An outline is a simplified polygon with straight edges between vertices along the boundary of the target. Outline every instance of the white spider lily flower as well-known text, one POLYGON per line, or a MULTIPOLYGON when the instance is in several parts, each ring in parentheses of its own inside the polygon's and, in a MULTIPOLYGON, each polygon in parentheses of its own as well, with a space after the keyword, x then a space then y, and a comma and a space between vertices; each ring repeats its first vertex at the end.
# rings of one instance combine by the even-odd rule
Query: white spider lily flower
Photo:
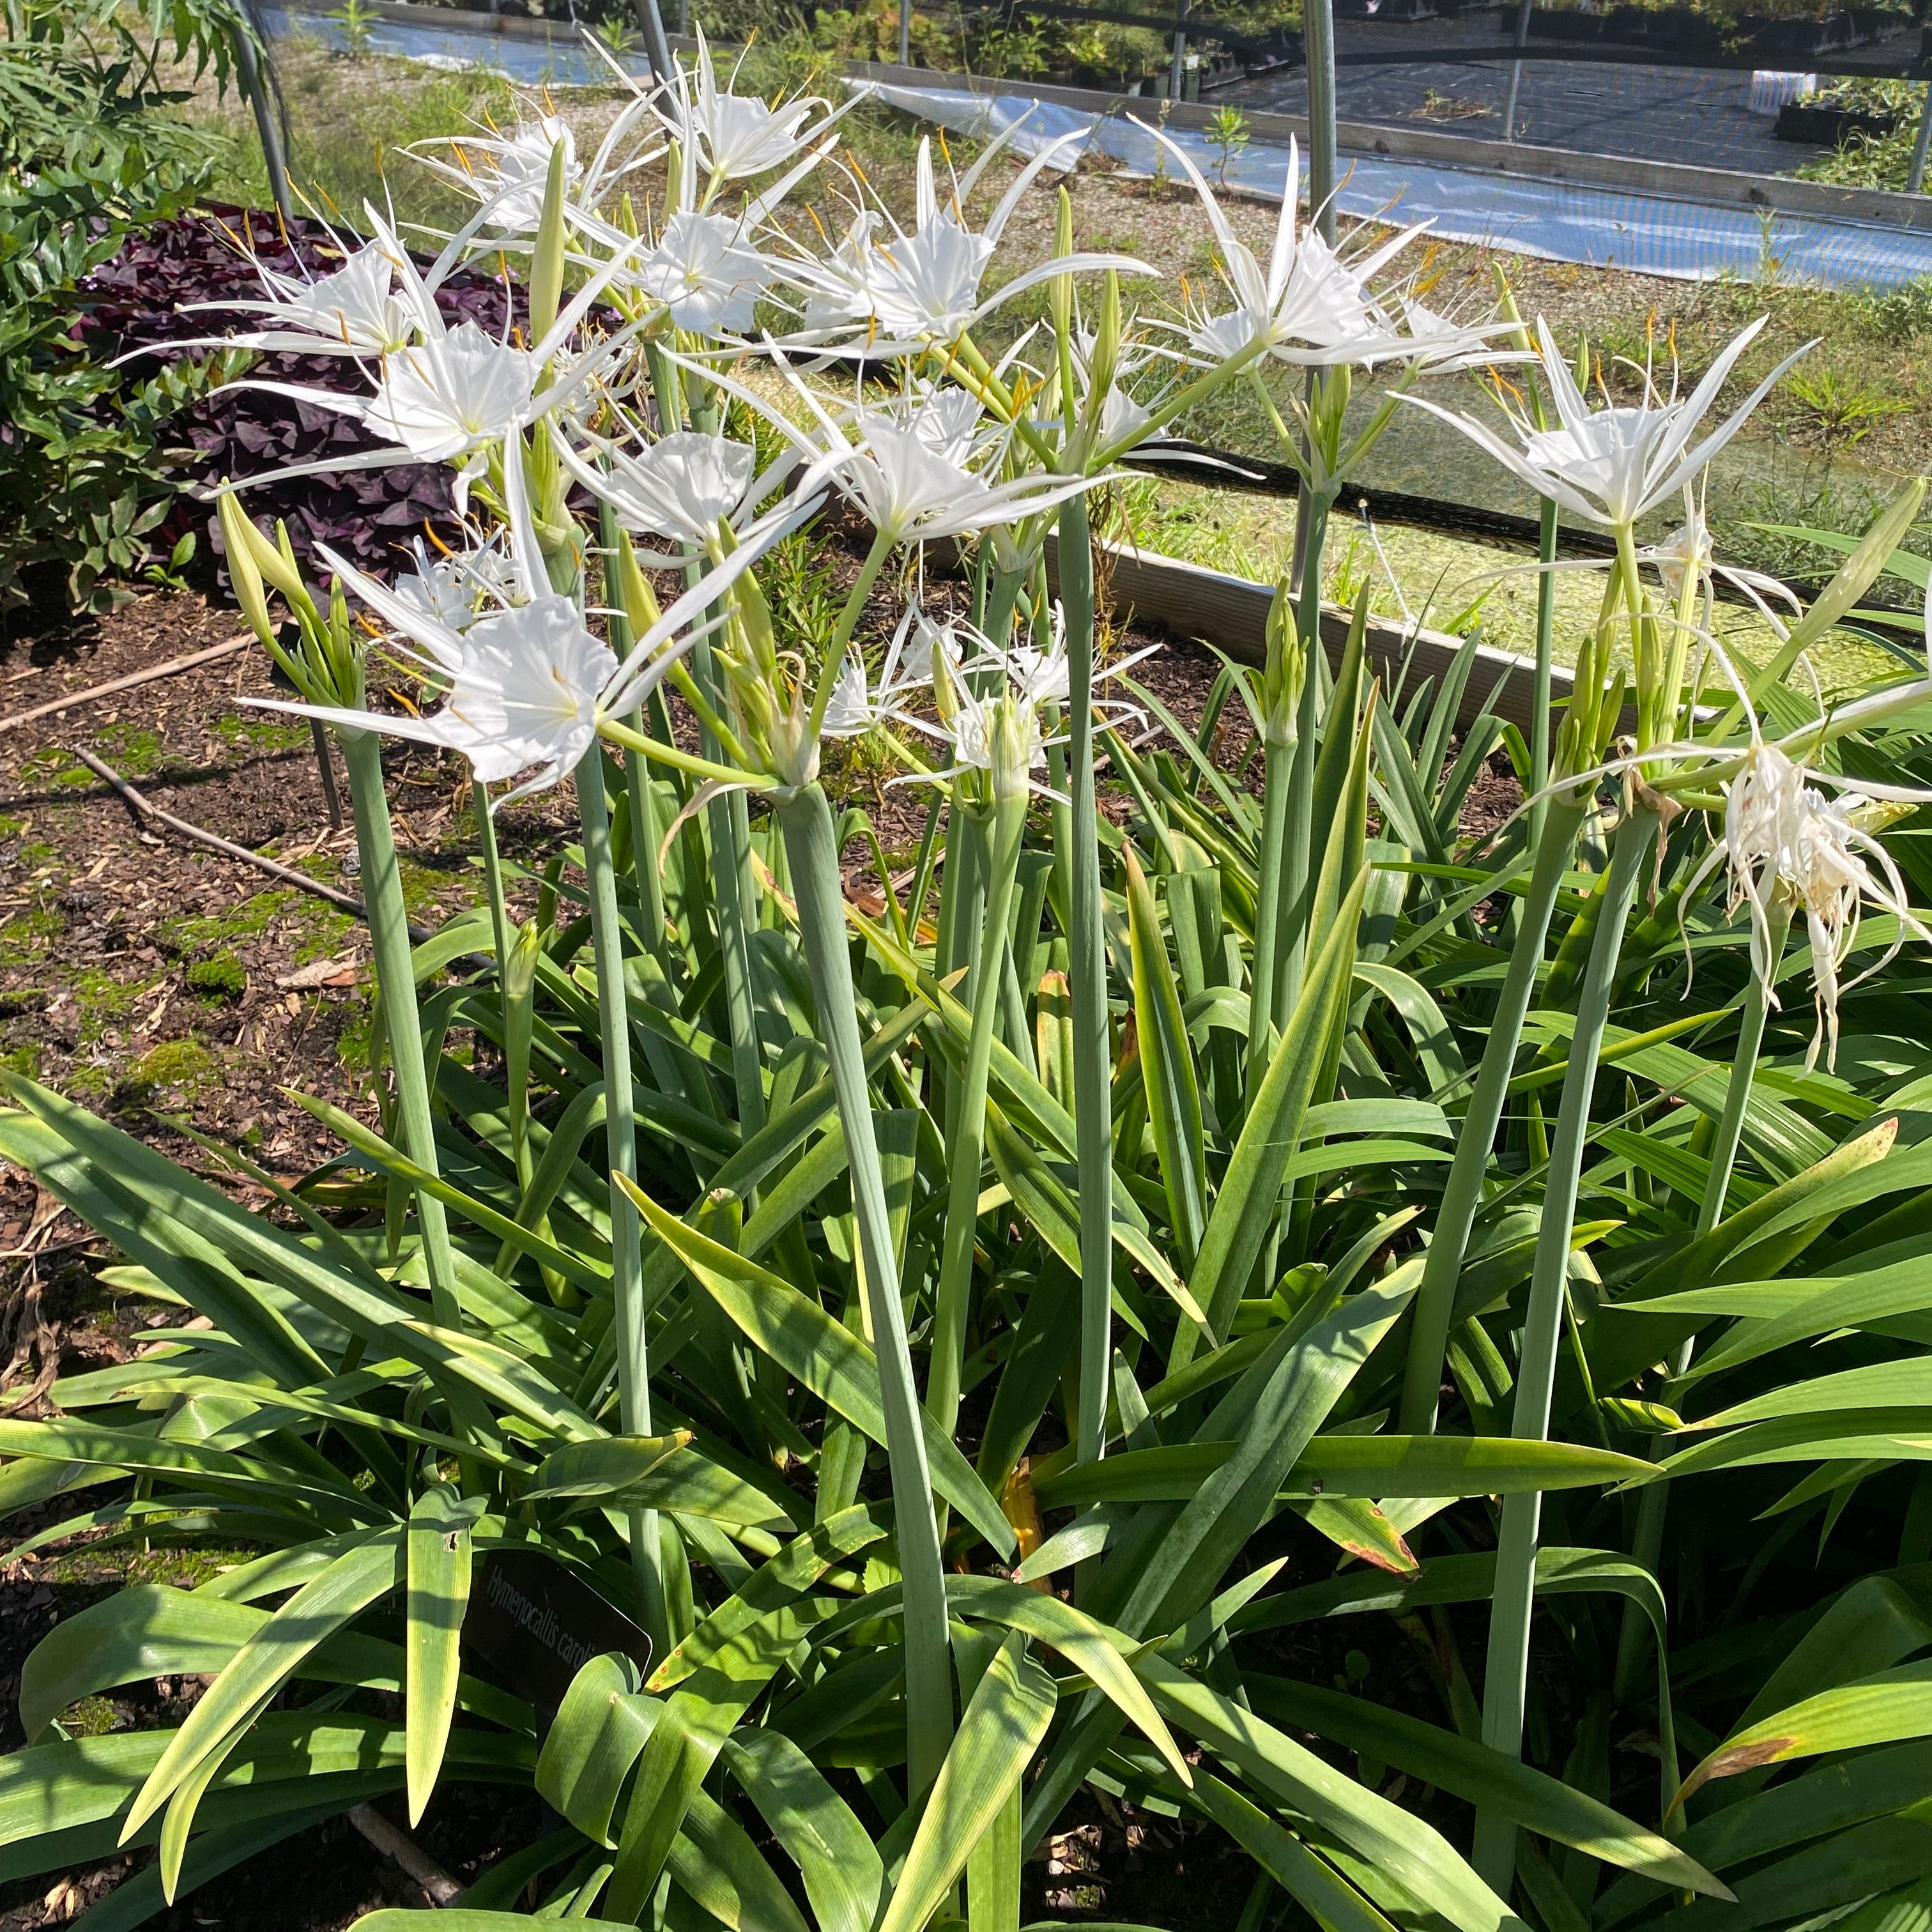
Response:
POLYGON ((1409 345, 1406 358, 1420 376, 1442 375, 1535 359, 1530 352, 1498 346, 1493 338, 1512 326, 1494 316, 1480 323, 1460 323, 1431 309, 1403 292, 1395 298, 1409 345))
POLYGON ((657 245, 638 262, 628 278, 641 291, 662 304, 675 326, 696 334, 742 334, 752 327, 755 303, 778 274, 776 266, 744 244, 744 224, 730 217, 685 209, 668 217, 657 245))
MULTIPOLYGON (((540 220, 554 154, 561 148, 566 195, 581 181, 583 170, 577 158, 574 138, 568 124, 556 114, 545 114, 530 121, 518 121, 506 135, 459 136, 450 142, 465 165, 461 171, 489 211, 488 226, 502 235, 520 236, 534 231, 540 220), (481 158, 481 167, 469 160, 472 154, 481 158)), ((442 164, 438 171, 452 175, 457 171, 442 164)))
MULTIPOLYGON (((553 154, 562 148, 565 209, 573 219, 605 203, 622 189, 626 178, 659 158, 662 146, 652 143, 640 146, 630 139, 638 122, 650 116, 649 104, 640 96, 626 105, 608 128, 589 163, 579 160, 573 131, 562 118, 548 112, 516 122, 507 134, 493 128, 488 133, 439 137, 410 148, 412 156, 459 191, 477 199, 479 212, 465 226, 464 238, 484 231, 506 239, 528 238, 539 225, 553 154), (443 159, 433 151, 446 148, 454 159, 443 159)), ((609 61, 609 50, 594 40, 591 44, 609 61)))
MULTIPOLYGON (((1048 644, 1044 650, 1029 643, 1015 646, 1004 656, 1011 682, 1026 702, 1065 705, 1070 695, 1070 664, 1066 652, 1064 608, 1057 602, 1054 604, 1048 644)), ((1096 682, 1119 676, 1159 652, 1160 645, 1148 645, 1125 657, 1094 669, 1096 682)))
POLYGON ((1750 907, 1751 967, 1772 999, 1772 917, 1778 902, 1804 917, 1811 953, 1817 1024, 1806 1064, 1814 1064, 1822 1045, 1834 1064, 1841 995, 1890 964, 1908 936, 1932 945, 1932 935, 1909 904, 1909 891, 1896 862, 1876 835, 1879 827, 1918 804, 1932 804, 1932 794, 1834 776, 1796 764, 1776 746, 1758 742, 1724 791, 1726 801, 1722 837, 1693 876, 1691 890, 1720 863, 1729 870, 1729 910, 1750 907), (1856 944, 1863 909, 1868 904, 1893 916, 1898 929, 1880 958, 1853 980, 1841 985, 1839 971, 1856 944), (1834 797, 1820 788, 1823 784, 1840 788, 1834 797))
POLYGON ((433 463, 456 460, 501 440, 524 424, 530 407, 538 368, 530 352, 490 338, 474 321, 466 321, 439 339, 405 350, 388 359, 376 394, 362 413, 364 422, 375 434, 403 446, 413 461, 433 463))
POLYGON ((903 619, 888 649, 877 686, 871 683, 862 654, 856 647, 848 652, 828 698, 820 727, 820 736, 841 739, 858 736, 890 722, 905 722, 907 700, 912 692, 930 680, 912 676, 902 669, 900 661, 908 634, 907 622, 903 619))
POLYGON ((356 730, 374 731, 460 752, 485 784, 530 772, 532 775, 491 807, 552 786, 590 750, 601 720, 632 711, 682 654, 722 619, 705 617, 710 607, 722 607, 730 585, 773 544, 818 510, 821 499, 766 519, 742 533, 740 547, 677 598, 620 663, 608 644, 590 632, 575 602, 550 590, 530 515, 520 446, 509 452, 504 468, 508 530, 508 571, 500 608, 459 628, 424 609, 418 598, 382 585, 325 547, 317 554, 349 590, 385 621, 401 655, 448 680, 442 707, 428 716, 401 716, 265 699, 247 701, 356 730))
POLYGON ((861 214, 829 261, 806 258, 791 266, 788 275, 807 293, 805 339, 863 328, 882 353, 926 343, 952 343, 994 308, 1040 282, 1072 272, 1112 268, 1125 273, 1155 272, 1136 256, 1078 254, 1042 263, 1017 275, 982 302, 980 286, 1004 228, 1034 180, 1084 135, 1077 131, 1048 146, 1021 171, 980 232, 967 226, 962 210, 982 173, 1017 130, 1018 122, 991 142, 942 202, 937 186, 929 138, 921 141, 917 160, 915 226, 909 234, 886 217, 882 224, 869 214, 861 214))
POLYGON ((272 380, 245 378, 224 386, 229 390, 259 389, 360 421, 392 447, 328 457, 242 480, 236 488, 402 463, 458 463, 454 493, 458 515, 466 515, 468 486, 484 469, 490 450, 536 419, 564 410, 622 355, 637 326, 631 325, 574 356, 562 353, 577 328, 623 262, 620 258, 592 278, 541 340, 528 350, 490 336, 469 320, 383 358, 375 395, 362 396, 272 380))
POLYGON ((802 338, 808 342, 821 338, 869 312, 865 291, 874 236, 884 220, 876 211, 862 208, 857 211, 850 225, 826 255, 786 267, 786 279, 804 292, 802 338))
POLYGON ((916 383, 906 412, 907 419, 928 447, 956 464, 966 464, 977 452, 984 410, 980 398, 958 386, 921 381, 916 383))
MULTIPOLYGON (((1412 359, 1431 352, 1430 339, 1404 333, 1366 286, 1370 278, 1424 231, 1421 225, 1410 228, 1353 260, 1330 246, 1314 225, 1298 225, 1299 143, 1292 140, 1281 212, 1273 249, 1266 269, 1237 233, 1190 155, 1162 133, 1150 130, 1173 153, 1197 190, 1213 231, 1222 276, 1235 307, 1217 315, 1196 312, 1184 330, 1193 361, 1213 366, 1245 356, 1312 367, 1412 359)), ((1442 350, 1468 346, 1468 332, 1453 329, 1442 350)))
POLYGON ((250 258, 266 293, 262 300, 184 304, 182 313, 219 308, 263 317, 264 326, 220 338, 225 343, 271 352, 377 356, 405 347, 423 326, 422 309, 395 294, 396 250, 391 237, 380 235, 348 253, 341 268, 310 280, 291 275, 250 258))
POLYGON ((552 592, 502 609, 456 629, 401 600, 370 595, 381 589, 326 548, 317 554, 362 599, 379 610, 418 650, 402 652, 432 665, 448 681, 443 705, 428 716, 396 716, 350 708, 310 706, 280 700, 247 700, 251 704, 313 718, 352 730, 371 730, 460 752, 469 760, 477 779, 487 785, 531 771, 525 782, 492 803, 492 808, 552 785, 580 759, 595 738, 602 692, 619 668, 609 645, 589 632, 573 600, 552 592))
POLYGON ((802 95, 776 105, 718 86, 709 44, 698 26, 697 61, 688 68, 680 62, 675 77, 658 94, 656 110, 664 126, 718 184, 754 177, 782 166, 821 137, 853 104, 835 110, 821 98, 802 95))
POLYGON ((804 428, 776 409, 770 400, 712 368, 704 371, 713 386, 735 396, 762 415, 805 458, 808 466, 797 490, 801 494, 828 482, 892 544, 974 534, 1001 526, 1117 478, 1115 473, 1071 478, 1024 476, 992 484, 926 443, 916 428, 895 416, 861 409, 850 418, 855 439, 799 377, 777 345, 767 340, 765 347, 814 422, 804 428))
POLYGON ((981 632, 962 619, 935 623, 916 604, 909 604, 889 646, 885 680, 890 681, 896 664, 901 687, 908 688, 932 684, 939 676, 958 672, 970 662, 976 664, 986 661, 992 648, 981 632))
POLYGON ((916 428, 882 414, 867 412, 856 419, 861 441, 825 450, 807 472, 808 482, 826 479, 892 543, 904 543, 975 534, 1040 512, 1112 478, 1043 478, 1025 476, 991 484, 926 442, 916 428))
POLYGON ((1511 446, 1485 423, 1418 396, 1405 394, 1400 400, 1436 416, 1469 438, 1510 472, 1580 518, 1611 531, 1628 529, 1690 484, 1735 436, 1761 400, 1812 345, 1807 344, 1780 363, 1723 423, 1693 442, 1736 364, 1766 324, 1762 317, 1732 340, 1689 395, 1654 398, 1639 404, 1590 408, 1545 321, 1538 321, 1539 361, 1558 421, 1554 428, 1539 428, 1519 406, 1502 404, 1520 446, 1511 446))
MULTIPOLYGON (((759 474, 752 448, 718 435, 679 430, 632 454, 614 445, 598 443, 598 454, 608 468, 589 460, 560 436, 557 450, 566 469, 592 495, 611 505, 620 525, 632 535, 667 538, 689 548, 707 550, 717 543, 721 524, 734 524, 764 500, 798 461, 796 452, 788 452, 759 474)), ((686 560, 683 556, 642 552, 640 560, 654 568, 675 568, 686 560)))
POLYGON ((431 560, 420 536, 413 543, 414 571, 395 578, 392 595, 426 620, 459 633, 468 629, 480 618, 482 602, 491 598, 502 604, 511 602, 516 580, 513 570, 493 542, 466 553, 448 554, 431 560))
POLYGON ((1714 539, 1701 505, 1689 490, 1685 490, 1684 522, 1660 541, 1638 550, 1638 561, 1654 568, 1664 590, 1673 604, 1706 594, 1714 579, 1721 579, 1744 593, 1781 640, 1789 634, 1784 618, 1771 608, 1774 601, 1783 604, 1792 617, 1802 614, 1796 593, 1780 580, 1745 568, 1717 561, 1714 539))

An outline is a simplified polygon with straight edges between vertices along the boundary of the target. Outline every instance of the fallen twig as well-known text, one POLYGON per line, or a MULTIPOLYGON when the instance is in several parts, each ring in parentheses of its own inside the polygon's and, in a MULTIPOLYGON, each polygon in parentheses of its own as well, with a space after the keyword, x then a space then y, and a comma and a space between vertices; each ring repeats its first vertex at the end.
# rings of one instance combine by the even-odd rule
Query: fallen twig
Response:
MULTIPOLYGON (((74 754, 91 770, 110 785, 137 814, 145 815, 192 842, 240 861, 334 904, 359 919, 366 919, 365 908, 362 900, 278 861, 219 836, 158 807, 123 777, 92 752, 76 747, 74 754)), ((412 942, 419 944, 431 936, 430 929, 412 925, 409 929, 412 942)))
POLYGON ((250 632, 215 645, 64 696, 0 720, 0 735, 8 734, 32 722, 154 680, 174 675, 233 654, 254 640, 250 632))
POLYGON ((460 1895, 463 1887, 371 1804, 364 1802, 353 1808, 348 1814, 349 1821, 370 1844, 396 1864, 421 1888, 433 1906, 447 1907, 460 1895))

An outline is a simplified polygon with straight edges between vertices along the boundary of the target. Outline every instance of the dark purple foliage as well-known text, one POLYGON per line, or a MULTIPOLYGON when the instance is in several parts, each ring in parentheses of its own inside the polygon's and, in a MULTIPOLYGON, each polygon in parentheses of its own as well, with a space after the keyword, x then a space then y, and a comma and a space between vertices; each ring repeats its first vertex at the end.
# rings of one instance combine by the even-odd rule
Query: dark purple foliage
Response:
MULTIPOLYGON (((84 320, 75 332, 98 362, 152 345, 158 361, 210 351, 171 350, 166 345, 250 326, 256 318, 220 310, 179 313, 184 304, 259 297, 262 285, 241 248, 243 242, 278 272, 325 274, 340 263, 338 246, 320 223, 302 221, 287 237, 273 215, 225 207, 155 224, 80 284, 84 320)), ((298 555, 308 565, 315 545, 324 542, 365 570, 388 574, 404 547, 428 524, 450 541, 454 525, 449 472, 441 466, 400 464, 358 472, 290 479, 244 493, 248 512, 266 529, 284 518, 298 555)), ((293 400, 248 389, 218 388, 172 419, 184 488, 209 485, 382 446, 354 421, 293 400)), ((261 378, 368 394, 374 382, 347 358, 273 355, 256 357, 248 373, 261 378)), ((437 304, 451 322, 472 319, 494 335, 504 326, 505 284, 459 269, 437 289, 437 304)), ((174 536, 202 518, 214 554, 222 551, 218 525, 203 499, 188 494, 178 502, 166 534, 174 536)), ((136 372, 152 367, 144 357, 130 365, 136 372)), ((520 321, 520 290, 510 292, 520 321)))

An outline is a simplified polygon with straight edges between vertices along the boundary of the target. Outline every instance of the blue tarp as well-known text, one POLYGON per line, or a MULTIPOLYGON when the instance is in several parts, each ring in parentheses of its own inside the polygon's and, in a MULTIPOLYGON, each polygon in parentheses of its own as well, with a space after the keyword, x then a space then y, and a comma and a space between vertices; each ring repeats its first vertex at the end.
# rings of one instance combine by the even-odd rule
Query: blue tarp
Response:
MULTIPOLYGON (((1932 274, 1932 232, 1857 221, 1709 206, 1665 197, 1462 170, 1441 164, 1378 158, 1344 158, 1348 171, 1336 199, 1341 212, 1409 223, 1429 220, 1433 235, 1551 259, 1690 280, 1730 277, 1842 288, 1892 289, 1932 274)), ((1029 152, 1071 134, 1082 137, 1069 159, 1090 149, 1109 156, 1136 175, 1154 173, 1157 147, 1151 132, 1132 122, 1024 97, 861 83, 884 102, 950 128, 981 136, 1024 119, 1016 145, 1029 152)), ((382 20, 369 29, 373 49, 440 65, 488 67, 524 83, 579 84, 608 79, 609 67, 561 22, 550 40, 382 20)), ((1286 151, 1276 143, 1255 140, 1226 163, 1229 185, 1279 196, 1286 172, 1286 151)), ((275 38, 299 32, 339 46, 344 30, 332 17, 265 8, 265 27, 275 38)), ((1174 132, 1204 172, 1217 176, 1221 158, 1200 134, 1174 132)), ((623 62, 633 73, 646 71, 639 54, 623 62)))

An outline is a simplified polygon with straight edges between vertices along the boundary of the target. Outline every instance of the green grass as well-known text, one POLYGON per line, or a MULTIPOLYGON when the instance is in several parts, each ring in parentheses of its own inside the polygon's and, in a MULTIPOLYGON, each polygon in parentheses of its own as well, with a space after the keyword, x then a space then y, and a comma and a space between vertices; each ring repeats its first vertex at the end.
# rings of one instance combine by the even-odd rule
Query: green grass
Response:
MULTIPOLYGON (((500 76, 476 71, 446 72, 380 56, 353 60, 300 37, 276 44, 277 65, 291 122, 290 173, 297 190, 327 216, 360 224, 364 201, 394 211, 400 220, 450 226, 474 206, 424 169, 397 158, 397 151, 413 142, 484 127, 488 120, 514 121, 517 113, 512 89, 500 76)), ((210 87, 198 98, 193 114, 227 138, 208 196, 259 208, 271 202, 267 174, 246 106, 236 94, 217 101, 210 87)))

